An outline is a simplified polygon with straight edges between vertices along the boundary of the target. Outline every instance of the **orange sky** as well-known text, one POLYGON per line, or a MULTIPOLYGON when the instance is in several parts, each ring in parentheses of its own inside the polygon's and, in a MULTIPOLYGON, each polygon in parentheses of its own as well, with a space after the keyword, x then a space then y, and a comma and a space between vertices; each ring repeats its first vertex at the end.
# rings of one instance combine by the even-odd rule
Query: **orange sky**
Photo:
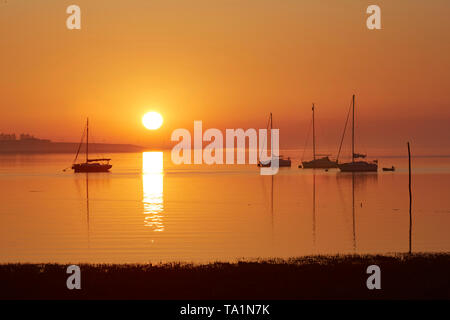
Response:
POLYGON ((280 127, 281 147, 302 147, 310 119, 312 101, 317 105, 318 143, 336 150, 352 94, 357 94, 359 140, 368 148, 404 148, 406 141, 411 140, 416 148, 424 148, 440 154, 450 154, 450 2, 446 0, 421 1, 415 0, 378 1, 332 0, 317 1, 309 0, 219 0, 41 1, 10 0, 0 2, 0 132, 27 132, 57 141, 79 141, 85 117, 90 116, 94 142, 118 142, 157 146, 169 144, 170 133, 179 126, 191 129, 194 120, 203 120, 204 127, 233 128, 265 128, 268 112, 274 112, 274 123, 280 127), (160 112, 165 120, 163 128, 154 132, 147 131, 140 123, 141 116, 150 109, 160 112), (382 31, 367 30, 365 9, 370 4, 378 4, 382 10, 382 31), (75 2, 82 9, 82 30, 66 30, 66 7, 75 2))

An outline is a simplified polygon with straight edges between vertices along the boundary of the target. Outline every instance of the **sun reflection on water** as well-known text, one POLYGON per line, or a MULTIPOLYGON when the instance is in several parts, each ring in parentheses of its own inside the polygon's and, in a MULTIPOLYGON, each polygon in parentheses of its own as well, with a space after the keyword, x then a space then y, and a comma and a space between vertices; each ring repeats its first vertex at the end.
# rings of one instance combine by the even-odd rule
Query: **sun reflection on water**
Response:
POLYGON ((164 210, 163 199, 163 152, 143 152, 142 181, 143 179, 143 202, 145 219, 144 217, 144 225, 156 232, 160 232, 164 231, 163 210, 164 210))

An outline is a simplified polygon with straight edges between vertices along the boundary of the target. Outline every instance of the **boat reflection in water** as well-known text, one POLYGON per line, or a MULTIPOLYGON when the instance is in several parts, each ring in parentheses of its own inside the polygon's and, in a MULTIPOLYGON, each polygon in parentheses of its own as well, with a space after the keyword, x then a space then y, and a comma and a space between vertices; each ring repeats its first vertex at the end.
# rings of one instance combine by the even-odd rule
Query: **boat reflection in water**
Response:
POLYGON ((143 202, 145 219, 144 217, 144 225, 156 232, 160 232, 164 231, 163 210, 164 212, 163 197, 163 152, 143 152, 142 158, 143 160, 142 172, 143 190, 143 202))
POLYGON ((364 199, 360 197, 356 198, 355 190, 364 190, 367 184, 376 184, 378 180, 378 176, 377 173, 365 172, 352 172, 350 173, 346 172, 344 173, 337 173, 337 179, 338 187, 341 188, 340 184, 340 180, 345 181, 351 181, 351 188, 352 210, 352 234, 353 252, 356 253, 357 251, 357 219, 358 213, 356 208, 362 209, 363 205, 364 199), (359 204, 355 205, 356 200, 359 204))

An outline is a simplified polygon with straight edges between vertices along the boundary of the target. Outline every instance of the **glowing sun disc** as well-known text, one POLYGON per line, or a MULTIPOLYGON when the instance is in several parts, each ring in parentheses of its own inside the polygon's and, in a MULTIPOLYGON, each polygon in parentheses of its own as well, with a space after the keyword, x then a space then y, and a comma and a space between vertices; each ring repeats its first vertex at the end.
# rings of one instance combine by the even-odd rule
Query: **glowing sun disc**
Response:
POLYGON ((147 112, 142 118, 142 122, 145 127, 150 130, 155 130, 161 127, 161 126, 163 122, 163 118, 159 113, 155 112, 147 112))

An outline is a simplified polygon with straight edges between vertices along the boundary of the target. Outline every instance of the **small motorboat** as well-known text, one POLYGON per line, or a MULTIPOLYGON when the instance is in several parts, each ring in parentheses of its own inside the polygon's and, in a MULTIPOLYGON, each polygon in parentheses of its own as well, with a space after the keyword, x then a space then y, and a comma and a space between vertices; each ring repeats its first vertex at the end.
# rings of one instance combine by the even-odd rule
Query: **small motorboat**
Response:
POLYGON ((395 167, 393 165, 391 168, 387 168, 383 167, 382 170, 385 171, 395 171, 395 167))

